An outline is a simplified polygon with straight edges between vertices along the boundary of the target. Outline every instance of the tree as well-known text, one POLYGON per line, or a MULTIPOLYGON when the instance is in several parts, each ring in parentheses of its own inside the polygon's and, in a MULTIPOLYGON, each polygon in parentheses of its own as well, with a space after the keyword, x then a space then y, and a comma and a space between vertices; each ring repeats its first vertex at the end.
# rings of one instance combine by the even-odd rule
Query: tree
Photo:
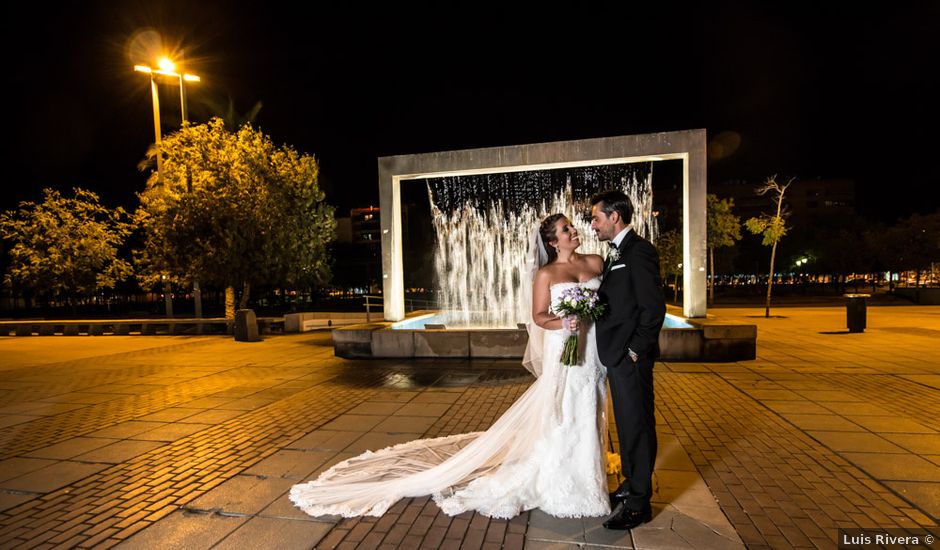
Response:
MULTIPOLYGON (((832 276, 833 285, 837 287, 840 293, 844 293, 847 276, 852 273, 869 273, 873 270, 876 258, 870 249, 870 240, 866 235, 873 226, 873 222, 865 220, 852 211, 847 213, 818 215, 810 219, 804 224, 805 228, 799 235, 792 236, 801 243, 797 257, 808 257, 812 262, 813 269, 817 272, 826 272, 832 276)), ((856 291, 858 291, 858 277, 856 277, 856 291)))
POLYGON ((335 224, 332 207, 324 203, 324 194, 318 185, 318 164, 312 156, 300 154, 289 146, 275 146, 270 138, 246 124, 236 132, 227 131, 221 118, 214 118, 205 124, 185 126, 179 131, 164 138, 161 149, 164 156, 162 186, 155 173, 148 181, 136 217, 145 234, 144 246, 137 259, 146 281, 152 283, 164 274, 179 282, 197 280, 223 287, 240 287, 242 291, 239 307, 246 307, 252 285, 294 286, 323 284, 330 278, 326 246, 334 238, 335 224))
POLYGON ((126 221, 128 216, 122 208, 109 209, 99 203, 99 197, 93 192, 77 188, 73 189, 73 198, 63 197, 60 192, 48 188, 43 190, 44 198, 42 203, 22 202, 18 211, 8 211, 0 216, 0 235, 9 242, 10 266, 5 278, 7 284, 48 300, 62 299, 74 308, 77 300, 92 296, 130 276, 133 271, 129 263, 118 257, 118 249, 132 230, 132 225, 126 221))
POLYGON ((784 184, 778 183, 774 174, 755 192, 761 196, 774 191, 773 201, 776 207, 776 212, 773 216, 765 214, 759 217, 751 218, 746 221, 746 226, 750 232, 756 235, 761 233, 763 237, 762 245, 772 247, 767 291, 765 307, 765 317, 769 317, 772 292, 772 285, 774 277, 774 263, 778 242, 786 235, 787 229, 785 222, 787 212, 783 209, 785 192, 795 179, 792 178, 784 184))
POLYGON ((900 221, 894 226, 888 229, 885 241, 886 249, 891 251, 889 255, 890 266, 894 272, 909 270, 915 270, 915 286, 920 286, 922 272, 930 269, 931 264, 940 260, 940 211, 928 215, 914 214, 900 221))
POLYGON ((682 273, 683 252, 681 236, 676 228, 660 234, 656 244, 659 253, 660 261, 660 270, 665 281, 672 276, 674 283, 674 303, 678 303, 678 291, 679 285, 678 280, 682 273))
POLYGON ((714 255, 715 249, 732 246, 741 238, 741 225, 740 218, 732 213, 734 205, 733 199, 719 199, 715 194, 707 194, 707 237, 710 259, 710 278, 709 293, 710 301, 714 302, 714 292, 715 264, 714 255))

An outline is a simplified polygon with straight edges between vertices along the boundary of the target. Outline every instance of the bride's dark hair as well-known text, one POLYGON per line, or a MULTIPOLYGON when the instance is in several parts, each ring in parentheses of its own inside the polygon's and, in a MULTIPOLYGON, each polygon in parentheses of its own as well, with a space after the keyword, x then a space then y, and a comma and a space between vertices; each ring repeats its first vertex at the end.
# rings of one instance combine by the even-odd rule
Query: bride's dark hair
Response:
POLYGON ((547 264, 554 262, 557 258, 557 250, 553 247, 549 243, 556 241, 556 224, 558 220, 566 218, 563 213, 557 213, 549 216, 542 221, 539 228, 539 231, 548 260, 547 264))

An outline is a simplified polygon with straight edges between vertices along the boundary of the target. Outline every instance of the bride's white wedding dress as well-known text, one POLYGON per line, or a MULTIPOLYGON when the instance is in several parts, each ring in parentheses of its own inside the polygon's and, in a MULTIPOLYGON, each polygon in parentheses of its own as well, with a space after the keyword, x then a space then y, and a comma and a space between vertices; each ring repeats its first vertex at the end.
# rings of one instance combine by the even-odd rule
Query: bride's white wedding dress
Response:
MULTIPOLYGON (((579 343, 582 348, 582 365, 569 367, 559 364, 565 334, 560 330, 544 332, 542 376, 486 431, 413 441, 355 457, 333 466, 314 481, 296 485, 290 490, 290 501, 310 515, 379 516, 401 498, 431 495, 444 512, 452 516, 471 509, 490 517, 509 518, 536 507, 555 517, 603 516, 610 513, 606 474, 606 370, 597 357, 593 323, 582 323, 579 343)), ((563 290, 579 284, 596 290, 601 280, 594 278, 584 283, 558 283, 550 287, 553 303, 563 290)))

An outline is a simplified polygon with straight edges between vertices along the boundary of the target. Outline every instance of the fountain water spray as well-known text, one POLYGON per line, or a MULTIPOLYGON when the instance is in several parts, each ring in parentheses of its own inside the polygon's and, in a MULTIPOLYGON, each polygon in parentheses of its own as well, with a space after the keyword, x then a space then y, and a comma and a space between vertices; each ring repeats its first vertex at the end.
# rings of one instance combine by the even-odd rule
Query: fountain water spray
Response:
MULTIPOLYGON (((523 277, 528 277, 526 260, 532 232, 544 218, 553 213, 564 213, 581 235, 580 253, 605 254, 604 248, 591 230, 587 215, 590 211, 589 197, 602 189, 597 171, 604 167, 588 167, 576 176, 584 185, 573 190, 571 174, 559 190, 541 189, 542 200, 525 195, 538 191, 539 172, 497 174, 499 184, 495 194, 492 186, 484 192, 474 180, 480 176, 441 179, 428 184, 433 226, 436 234, 435 272, 440 291, 439 305, 445 313, 447 326, 513 327, 530 319, 531 299, 524 290, 523 277)), ((656 241, 658 230, 652 207, 652 171, 626 170, 620 165, 620 188, 634 203, 634 227, 641 236, 656 241)))

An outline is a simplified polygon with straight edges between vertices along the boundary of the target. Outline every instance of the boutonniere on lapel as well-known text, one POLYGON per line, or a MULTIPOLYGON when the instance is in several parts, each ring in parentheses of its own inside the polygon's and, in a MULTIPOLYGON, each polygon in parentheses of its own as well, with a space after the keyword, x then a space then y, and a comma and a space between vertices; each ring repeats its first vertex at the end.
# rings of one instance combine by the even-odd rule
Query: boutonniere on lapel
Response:
POLYGON ((608 263, 613 263, 620 259, 620 253, 618 248, 611 248, 608 254, 607 259, 608 263))

